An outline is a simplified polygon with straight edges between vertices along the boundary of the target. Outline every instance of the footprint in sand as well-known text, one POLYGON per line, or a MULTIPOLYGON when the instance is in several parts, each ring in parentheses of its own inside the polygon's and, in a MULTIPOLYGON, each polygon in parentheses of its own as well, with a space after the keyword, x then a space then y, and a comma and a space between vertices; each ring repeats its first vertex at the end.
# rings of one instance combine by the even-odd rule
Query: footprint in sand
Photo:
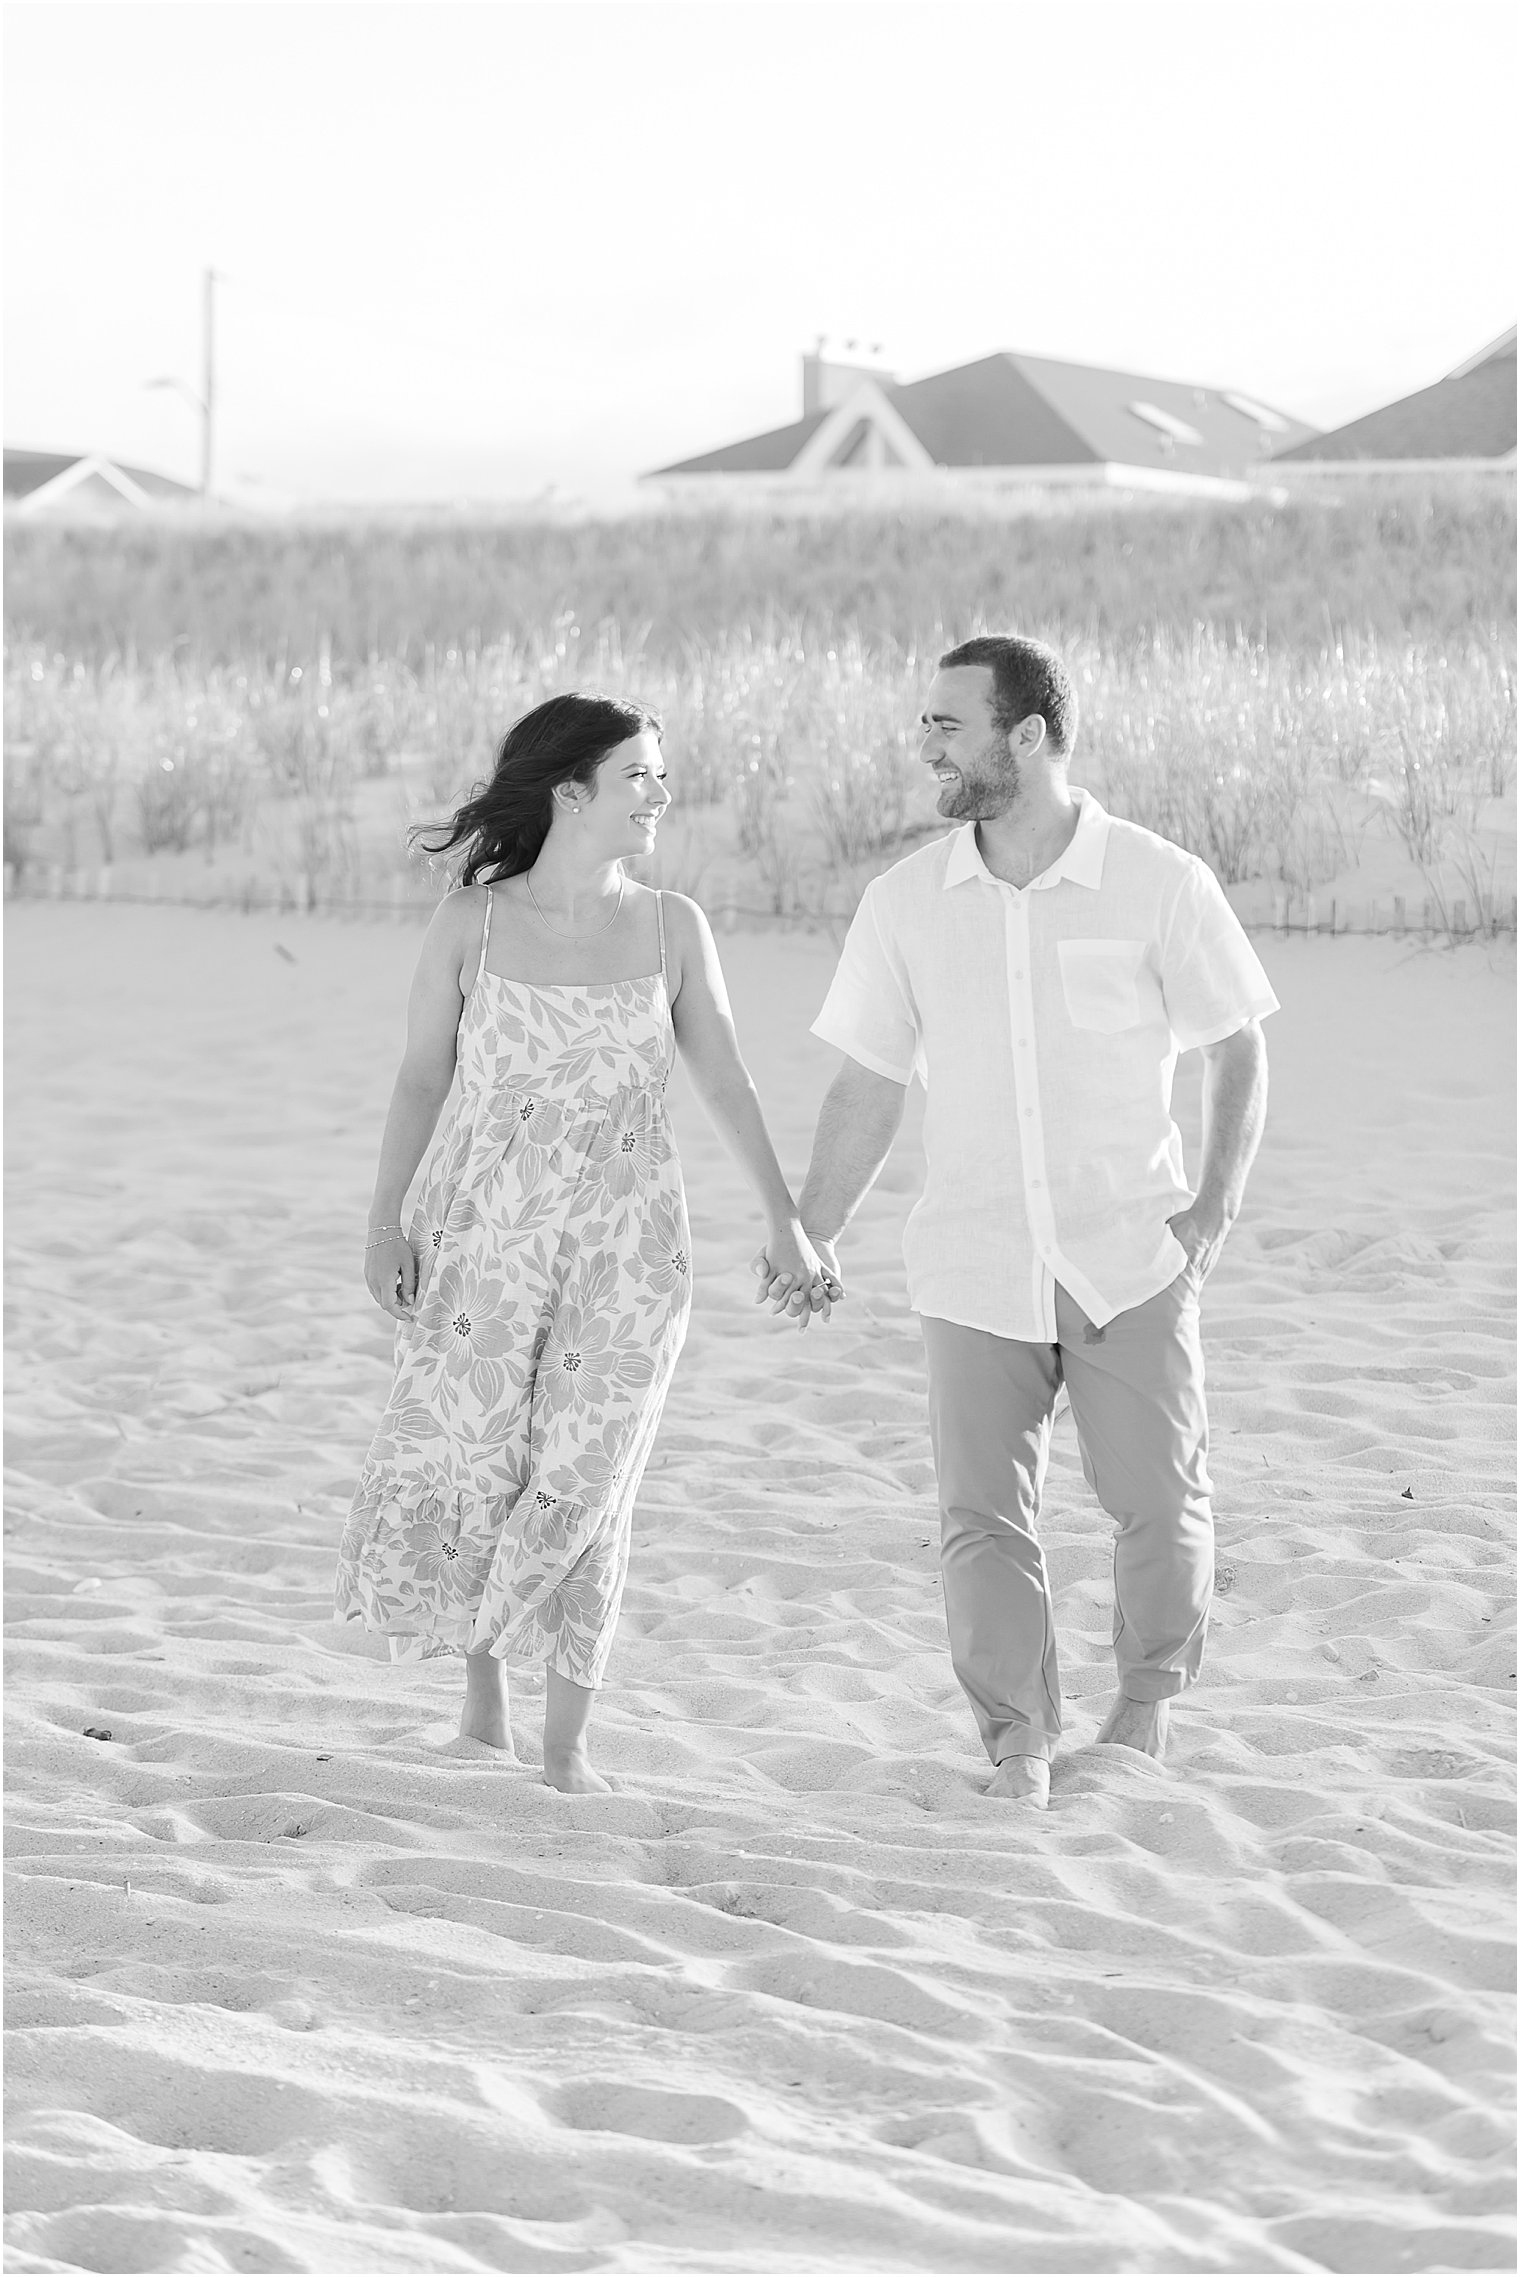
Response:
POLYGON ((952 2038, 977 2040, 993 2028, 985 2018, 928 1991, 904 1974, 883 1966, 791 1953, 768 1956, 731 1969, 729 1983, 772 1998, 952 2038))
MULTIPOLYGON (((363 2137, 352 2131, 337 2143, 328 2138, 310 2161, 312 2176, 324 2195, 363 2214, 375 2207, 402 2208, 413 2213, 477 2214, 565 2229, 594 2216, 594 2205, 560 2149, 552 2147, 553 2121, 528 2094, 514 2093, 507 2099, 510 2109, 487 2121, 455 2109, 446 2117, 419 2108, 404 2127, 380 2128, 363 2137), (504 2152, 503 2117, 509 2126, 510 2150, 504 2152)), ((554 2268, 565 2265, 559 2246, 535 2240, 532 2261, 522 2261, 520 2241, 509 2261, 478 2263, 474 2266, 554 2268)), ((570 2266, 587 2266, 579 2256, 570 2266)))
POLYGON ((592 2080, 563 2091, 551 2106, 564 2124, 581 2131, 614 2133, 674 2144, 700 2144, 727 2141, 748 2129, 749 2119, 737 2105, 717 2096, 676 2093, 659 2088, 592 2080))

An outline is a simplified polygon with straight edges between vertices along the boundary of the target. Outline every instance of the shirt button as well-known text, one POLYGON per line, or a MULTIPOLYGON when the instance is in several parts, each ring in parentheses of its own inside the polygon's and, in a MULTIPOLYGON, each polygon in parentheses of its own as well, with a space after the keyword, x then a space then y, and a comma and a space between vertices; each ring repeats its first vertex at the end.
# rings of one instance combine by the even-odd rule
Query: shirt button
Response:
POLYGON ((1022 1111, 1023 1117, 1028 1120, 1032 1115, 1032 1109, 1026 1106, 1022 1111))
POLYGON ((1032 1190, 1042 1190, 1043 1186, 1043 1181, 1039 1179, 1033 1179, 1031 1183, 1032 1190))
POLYGON ((1017 1042, 1019 1048, 1028 1048, 1028 1041, 1027 1037, 1018 1037, 1017 1042))

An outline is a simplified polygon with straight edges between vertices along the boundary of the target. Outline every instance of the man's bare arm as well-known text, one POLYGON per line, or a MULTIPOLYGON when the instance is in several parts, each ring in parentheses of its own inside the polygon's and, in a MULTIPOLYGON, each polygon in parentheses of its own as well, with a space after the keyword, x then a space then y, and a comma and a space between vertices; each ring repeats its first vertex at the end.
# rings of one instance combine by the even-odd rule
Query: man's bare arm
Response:
POLYGON ((1242 1205, 1247 1178, 1264 1130, 1268 1091, 1267 1052, 1260 1024, 1254 1020, 1214 1045, 1204 1047, 1203 1147, 1195 1202, 1170 1223, 1203 1277, 1212 1269, 1242 1205))
POLYGON ((882 1167, 901 1122, 906 1096, 906 1085, 881 1076, 847 1057, 821 1106, 808 1175, 799 1204, 799 1215, 812 1240, 833 1246, 882 1167))

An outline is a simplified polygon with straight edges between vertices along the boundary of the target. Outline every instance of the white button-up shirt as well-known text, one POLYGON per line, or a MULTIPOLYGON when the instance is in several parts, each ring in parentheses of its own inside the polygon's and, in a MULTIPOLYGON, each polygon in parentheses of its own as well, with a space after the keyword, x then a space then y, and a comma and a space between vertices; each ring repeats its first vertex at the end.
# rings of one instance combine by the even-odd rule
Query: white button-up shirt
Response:
POLYGON ((910 855, 867 886, 814 1032, 884 1078, 925 1083, 926 1184, 904 1234, 909 1297, 915 1311, 1019 1340, 1055 1343, 1058 1282, 1099 1327, 1169 1285, 1187 1259, 1166 1221, 1193 1200, 1169 1099, 1178 1052, 1215 1043, 1279 1007, 1262 967, 1213 874, 1202 861, 1150 831, 1108 815, 1088 791, 1076 791, 1078 827, 1063 854, 1022 890, 994 877, 982 860, 972 822, 910 855))

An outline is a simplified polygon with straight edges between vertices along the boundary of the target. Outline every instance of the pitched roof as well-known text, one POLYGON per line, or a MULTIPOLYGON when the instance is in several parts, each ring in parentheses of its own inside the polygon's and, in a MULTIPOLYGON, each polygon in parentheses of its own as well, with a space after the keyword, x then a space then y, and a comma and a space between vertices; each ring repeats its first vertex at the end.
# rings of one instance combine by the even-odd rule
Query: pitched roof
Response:
POLYGON ((198 495, 192 487, 152 471, 130 466, 105 454, 72 453, 62 454, 5 447, 3 454, 3 495, 8 498, 24 498, 93 455, 105 458, 149 495, 172 498, 198 495))
POLYGON ((1258 463, 1266 454, 1264 443, 1305 439, 1314 432, 1308 424, 1236 391, 1021 355, 1008 358, 1088 443, 1094 457, 1104 461, 1216 473, 1237 472, 1258 463), (1165 424, 1145 415, 1157 412, 1199 437, 1197 444, 1173 439, 1169 448, 1165 424))
POLYGON ((971 364, 883 390, 938 465, 949 466, 1059 464, 1095 461, 1100 455, 1022 372, 1017 359, 996 353, 971 364))
POLYGON ((663 474, 738 471, 780 471, 791 465, 805 443, 829 414, 820 410, 791 425, 766 432, 654 471, 663 474))
POLYGON ((6 497, 25 496, 77 463, 81 454, 61 454, 6 448, 3 454, 3 492, 6 497))
POLYGON ((1460 378, 1491 360, 1506 357, 1513 359, 1516 353, 1516 326, 1511 326, 1507 331, 1499 335, 1445 376, 1449 378, 1460 378))
POLYGON ((1501 459, 1516 452, 1516 339, 1513 331, 1449 377, 1349 423, 1274 455, 1292 461, 1352 459, 1501 459))
MULTIPOLYGON (((883 395, 940 467, 1003 467, 1116 463, 1214 475, 1236 472, 1263 461, 1266 443, 1297 442, 1314 433, 1305 423, 1224 390, 1009 353, 999 353, 908 383, 879 383, 883 395)), ((828 413, 822 412, 796 423, 657 470, 658 474, 777 472, 789 468, 828 413)))

